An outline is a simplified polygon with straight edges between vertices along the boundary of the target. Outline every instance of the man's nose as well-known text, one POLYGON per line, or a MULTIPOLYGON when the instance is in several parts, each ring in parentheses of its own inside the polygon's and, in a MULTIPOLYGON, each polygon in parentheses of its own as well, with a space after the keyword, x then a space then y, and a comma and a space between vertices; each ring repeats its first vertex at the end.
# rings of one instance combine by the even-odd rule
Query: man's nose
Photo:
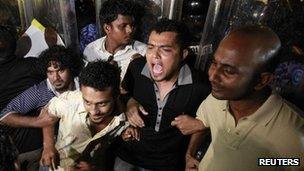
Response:
POLYGON ((214 82, 218 82, 219 78, 219 71, 215 68, 213 68, 212 65, 209 69, 208 73, 209 77, 209 81, 214 82))
POLYGON ((60 78, 60 76, 58 72, 55 72, 54 75, 54 80, 59 80, 60 78))
POLYGON ((96 105, 92 105, 90 108, 90 111, 89 112, 93 115, 97 114, 98 113, 98 109, 96 105))
POLYGON ((129 25, 127 25, 126 28, 126 33, 131 34, 133 31, 133 26, 129 25))

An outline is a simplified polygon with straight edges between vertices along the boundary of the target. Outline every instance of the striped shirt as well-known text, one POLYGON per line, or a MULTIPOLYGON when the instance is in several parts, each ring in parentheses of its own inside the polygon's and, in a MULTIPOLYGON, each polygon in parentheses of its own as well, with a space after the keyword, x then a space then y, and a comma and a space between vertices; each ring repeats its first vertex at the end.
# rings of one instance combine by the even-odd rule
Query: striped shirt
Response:
MULTIPOLYGON (((19 115, 28 116, 33 116, 38 115, 37 111, 44 106, 54 97, 59 95, 59 93, 55 91, 54 87, 51 84, 48 79, 46 79, 38 84, 31 87, 26 90, 22 93, 17 96, 1 111, 0 116, 0 122, 4 118, 10 114, 14 113, 18 113, 19 115)), ((6 129, 8 131, 19 151, 21 153, 32 151, 42 147, 42 138, 41 129, 37 128, 17 128, 9 127, 4 125, 0 125, 0 128, 6 129)), ((78 78, 75 78, 74 81, 76 89, 79 89, 78 78)))
MULTIPOLYGON (((0 117, 0 121, 5 117, 12 113, 19 113, 22 115, 26 115, 30 112, 36 109, 38 109, 46 105, 53 97, 61 95, 54 89, 54 88, 51 84, 48 79, 46 79, 40 83, 31 87, 23 92, 13 99, 11 101, 1 112, 0 117)), ((76 89, 79 89, 78 81, 76 77, 74 81, 76 89)))

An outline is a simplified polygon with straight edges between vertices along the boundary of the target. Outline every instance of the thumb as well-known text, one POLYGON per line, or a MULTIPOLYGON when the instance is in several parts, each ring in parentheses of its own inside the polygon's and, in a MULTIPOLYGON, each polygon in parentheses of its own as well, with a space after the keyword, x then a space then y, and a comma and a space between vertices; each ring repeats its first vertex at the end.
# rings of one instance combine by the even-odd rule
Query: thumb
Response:
POLYGON ((173 120, 171 123, 171 126, 176 126, 177 125, 177 121, 173 120))
POLYGON ((148 115, 148 111, 147 113, 144 108, 142 107, 144 106, 139 106, 139 110, 145 115, 148 115))

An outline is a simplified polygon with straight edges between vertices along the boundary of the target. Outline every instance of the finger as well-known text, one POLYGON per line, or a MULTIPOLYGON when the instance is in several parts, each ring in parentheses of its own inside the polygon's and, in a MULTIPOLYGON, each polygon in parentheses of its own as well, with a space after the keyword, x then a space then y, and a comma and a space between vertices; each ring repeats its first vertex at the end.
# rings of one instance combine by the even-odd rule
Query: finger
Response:
POLYGON ((126 112, 127 118, 130 124, 135 127, 139 126, 141 124, 137 123, 137 122, 132 113, 130 112, 126 112))
POLYGON ((177 126, 177 122, 178 121, 174 120, 171 122, 171 126, 177 126))
POLYGON ((138 112, 138 110, 134 110, 131 114, 131 117, 130 118, 136 126, 137 127, 144 127, 145 126, 143 121, 138 112))
POLYGON ((139 106, 139 109, 144 115, 148 115, 148 112, 144 110, 146 109, 143 108, 143 106, 139 106))
POLYGON ((140 137, 139 136, 139 131, 137 129, 133 129, 133 133, 134 137, 138 142, 139 140, 140 137))

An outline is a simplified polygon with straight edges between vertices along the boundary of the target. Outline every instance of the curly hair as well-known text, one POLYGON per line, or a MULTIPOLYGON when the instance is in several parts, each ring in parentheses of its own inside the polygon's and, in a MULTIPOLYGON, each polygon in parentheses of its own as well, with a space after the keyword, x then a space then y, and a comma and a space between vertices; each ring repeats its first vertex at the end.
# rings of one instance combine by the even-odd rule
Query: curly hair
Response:
POLYGON ((82 70, 79 76, 79 81, 81 86, 87 86, 91 87, 100 91, 104 91, 107 87, 112 87, 112 93, 114 97, 118 97, 120 90, 120 72, 118 67, 109 63, 109 62, 102 60, 97 60, 93 62, 89 62, 86 67, 82 70))
POLYGON ((177 39, 178 43, 182 49, 187 49, 190 43, 191 35, 189 29, 184 23, 174 20, 164 19, 162 19, 158 22, 150 29, 149 34, 149 35, 154 31, 159 34, 163 32, 173 32, 177 33, 177 39))
POLYGON ((2 129, 0 129, 0 171, 14 170, 14 163, 17 159, 18 153, 17 148, 16 148, 8 134, 2 129))
POLYGON ((46 73, 48 67, 49 67, 55 63, 53 62, 58 62, 59 64, 59 68, 64 69, 62 68, 66 68, 70 70, 72 74, 73 77, 79 76, 78 75, 81 70, 83 66, 83 61, 80 56, 77 55, 73 53, 70 49, 66 48, 63 46, 55 45, 44 51, 39 55, 39 60, 41 61, 40 63, 42 64, 43 70, 46 73))
POLYGON ((100 15, 99 17, 101 25, 110 23, 117 19, 118 15, 121 14, 121 15, 134 17, 134 4, 132 1, 126 0, 109 0, 105 2, 104 2, 100 10, 100 15))
POLYGON ((0 25, 0 58, 6 59, 6 58, 14 53, 16 46, 16 41, 15 36, 12 29, 6 26, 4 26, 0 25))

